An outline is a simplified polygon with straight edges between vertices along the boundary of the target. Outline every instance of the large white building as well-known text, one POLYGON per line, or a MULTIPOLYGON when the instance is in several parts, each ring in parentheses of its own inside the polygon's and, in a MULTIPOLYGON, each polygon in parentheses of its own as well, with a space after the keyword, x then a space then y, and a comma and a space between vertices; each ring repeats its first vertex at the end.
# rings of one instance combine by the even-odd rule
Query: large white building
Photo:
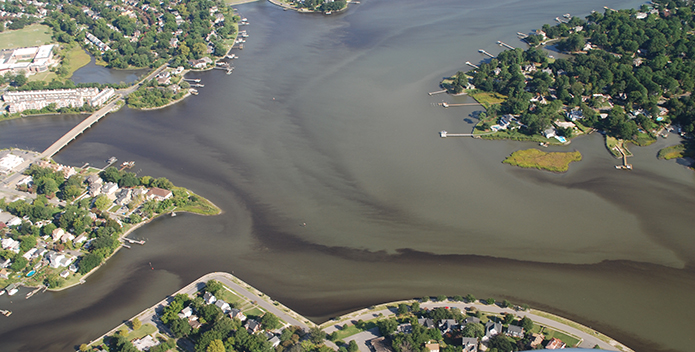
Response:
POLYGON ((86 103, 92 106, 98 106, 104 103, 114 94, 114 90, 110 88, 105 89, 101 92, 96 88, 78 88, 74 89, 45 90, 33 91, 6 92, 2 97, 4 101, 8 104, 10 113, 20 112, 29 109, 41 109, 51 104, 56 104, 56 108, 69 107, 81 107, 86 103))
POLYGON ((4 174, 8 173, 13 169, 19 165, 24 161, 24 159, 20 157, 13 154, 8 154, 1 158, 0 159, 0 174, 4 174))
POLYGON ((53 59, 53 50, 55 46, 54 44, 35 47, 20 48, 12 50, 3 50, 0 54, 0 74, 4 74, 7 72, 12 72, 16 74, 22 72, 28 74, 47 71, 52 64, 56 63, 53 59))

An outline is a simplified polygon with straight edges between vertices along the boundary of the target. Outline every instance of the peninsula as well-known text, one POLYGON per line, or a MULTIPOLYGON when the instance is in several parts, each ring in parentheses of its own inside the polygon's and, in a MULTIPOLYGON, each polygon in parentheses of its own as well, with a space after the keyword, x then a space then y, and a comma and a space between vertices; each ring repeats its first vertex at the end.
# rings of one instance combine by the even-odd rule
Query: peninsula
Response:
MULTIPOLYGON (((9 31, 0 34, 0 49, 13 49, 2 51, 3 62, 0 66, 0 84, 5 84, 7 92, 3 96, 4 118, 14 118, 32 114, 93 112, 116 95, 113 89, 128 88, 125 84, 74 83, 69 79, 73 72, 90 61, 87 52, 96 59, 97 64, 116 69, 129 69, 148 68, 156 71, 168 66, 172 67, 135 85, 137 89, 127 103, 134 108, 152 108, 165 106, 197 92, 171 72, 177 71, 180 76, 183 69, 205 69, 218 67, 232 72, 227 60, 235 57, 228 54, 232 47, 242 41, 237 38, 239 24, 247 24, 224 1, 194 0, 141 4, 134 1, 114 2, 67 3, 58 6, 46 3, 24 4, 19 2, 13 10, 21 20, 16 20, 8 27, 9 31), (38 47, 10 48, 17 39, 26 36, 46 44, 38 47), (20 96, 34 96, 22 100, 20 96)), ((123 97, 133 92, 116 91, 123 97)))
POLYGON ((127 171, 135 163, 126 161, 119 169, 111 165, 116 161, 113 157, 103 170, 86 166, 79 168, 58 164, 50 160, 34 160, 28 168, 20 169, 26 161, 39 156, 31 152, 14 150, 0 152, 0 164, 3 175, 0 190, 0 235, 2 239, 2 250, 0 254, 0 286, 10 295, 15 295, 18 285, 59 290, 84 282, 85 278, 122 247, 130 248, 128 243, 144 244, 144 242, 125 237, 138 227, 161 215, 175 212, 188 212, 204 215, 215 215, 221 212, 214 204, 186 189, 174 186, 167 178, 138 177, 135 173, 127 171))
MULTIPOLYGON (((534 141, 545 144, 565 144, 578 135, 598 131, 606 136, 606 148, 617 157, 631 156, 625 145, 629 142, 639 146, 649 145, 659 137, 674 132, 690 139, 695 131, 694 102, 691 95, 695 81, 691 68, 695 65, 695 53, 692 41, 694 3, 657 0, 636 10, 607 10, 602 14, 595 11, 584 19, 565 15, 556 26, 546 25, 529 35, 519 34, 531 46, 525 50, 497 42, 508 49, 480 65, 468 64, 474 68, 468 72, 460 71, 440 84, 450 94, 468 94, 485 107, 473 134, 486 139, 505 139, 534 141), (539 47, 551 45, 558 50, 570 54, 570 58, 554 58, 539 47)), ((682 155, 693 155, 688 143, 676 149, 682 155)))
POLYGON ((353 2, 348 0, 268 0, 272 3, 285 9, 290 9, 295 10, 301 13, 323 13, 329 15, 335 12, 343 11, 347 9, 348 3, 353 2))
POLYGON ((176 346, 187 346, 196 351, 223 351, 232 349, 238 351, 261 352, 301 350, 310 351, 370 352, 375 351, 461 351, 472 352, 480 350, 503 351, 543 348, 551 349, 569 347, 596 348, 629 352, 633 350, 598 332, 572 321, 522 305, 515 305, 507 300, 477 299, 472 295, 447 297, 443 295, 388 303, 363 309, 337 317, 319 326, 228 273, 211 273, 202 277, 91 342, 80 346, 80 351, 102 350, 108 347, 109 351, 133 351, 138 350, 165 351, 176 346))

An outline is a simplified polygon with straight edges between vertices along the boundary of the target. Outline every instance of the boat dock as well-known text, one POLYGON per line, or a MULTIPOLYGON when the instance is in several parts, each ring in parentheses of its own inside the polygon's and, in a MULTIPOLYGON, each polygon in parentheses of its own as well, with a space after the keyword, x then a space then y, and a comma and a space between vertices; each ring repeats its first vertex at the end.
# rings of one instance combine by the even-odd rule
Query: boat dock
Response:
POLYGON ((503 42, 499 41, 497 41, 497 44, 501 46, 505 47, 509 49, 514 50, 515 48, 503 42))
POLYGON ((440 131, 439 134, 441 138, 454 137, 475 137, 475 135, 471 133, 472 134, 464 134, 448 133, 447 131, 443 130, 444 131, 440 131))
POLYGON ((443 90, 436 91, 432 92, 430 92, 427 94, 431 96, 437 94, 445 93, 448 91, 445 89, 443 90))
POLYGON ((43 290, 44 293, 47 289, 47 286, 45 286, 41 285, 34 290, 28 293, 27 294, 25 298, 25 299, 29 299, 30 298, 35 294, 42 290, 43 290))
POLYGON ((517 36, 521 39, 524 39, 528 37, 528 35, 520 32, 517 32, 517 36))
POLYGON ((135 240, 125 237, 124 236, 124 240, 132 244, 138 244, 143 245, 147 242, 144 240, 135 240))
POLYGON ((197 83, 201 82, 201 80, 202 79, 198 78, 193 79, 183 78, 184 81, 187 81, 197 83))
POLYGON ((494 56, 488 52, 482 49, 479 49, 479 52, 490 57, 490 58, 494 58, 494 56))
POLYGON ((0 313, 8 317, 13 313, 9 310, 4 310, 0 309, 0 313))
POLYGON ((468 61, 467 60, 465 64, 474 68, 479 69, 479 66, 477 66, 473 64, 468 61))
POLYGON ((443 103, 437 104, 445 108, 459 106, 474 106, 481 105, 478 103, 460 103, 450 104, 445 102, 441 102, 443 103))
POLYGON ((123 243, 122 246, 128 249, 131 249, 131 246, 127 244, 123 243))

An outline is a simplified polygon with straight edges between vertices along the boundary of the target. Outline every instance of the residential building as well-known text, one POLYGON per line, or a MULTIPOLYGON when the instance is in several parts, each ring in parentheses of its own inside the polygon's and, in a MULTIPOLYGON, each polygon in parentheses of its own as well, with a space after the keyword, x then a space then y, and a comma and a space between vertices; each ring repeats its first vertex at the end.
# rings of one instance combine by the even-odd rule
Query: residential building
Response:
POLYGON ((231 312, 231 308, 229 304, 221 300, 217 300, 214 304, 221 309, 223 313, 227 314, 227 313, 231 312))
POLYGON ((254 319, 249 319, 246 324, 246 327, 249 333, 255 333, 261 330, 261 326, 260 322, 259 322, 254 319))
POLYGON ((438 352, 440 351, 440 347, 439 343, 429 343, 425 344, 425 349, 429 352, 438 352))
POLYGON ((1 242, 2 248, 2 249, 11 251, 15 253, 19 253, 20 249, 20 242, 17 241, 11 238, 3 238, 1 242))
POLYGON ((13 154, 8 154, 1 158, 0 159, 0 174, 6 174, 12 171, 16 167, 20 165, 24 160, 22 157, 17 156, 13 154))
POLYGON ((248 318, 241 312, 241 310, 234 308, 233 310, 232 308, 229 314, 230 318, 232 319, 236 318, 243 322, 244 321, 248 318))
POLYGON ((66 267, 70 265, 75 257, 67 256, 63 253, 59 253, 54 251, 50 251, 46 256, 47 261, 48 260, 51 267, 53 268, 66 267))
POLYGON ((485 325, 485 334, 482 339, 482 341, 486 341, 493 336, 494 336, 502 332, 502 324, 491 321, 488 321, 485 325))
POLYGON ((478 339, 474 337, 462 337, 462 348, 463 346, 462 352, 477 352, 478 348, 478 339))
POLYGON ((517 338, 523 338, 524 336, 524 330, 522 327, 514 325, 510 325, 507 329, 506 335, 517 338))
POLYGON ((560 340, 556 338, 552 338, 548 343, 545 348, 548 349, 561 349, 565 347, 566 345, 565 343, 560 340))
POLYGON ((203 298, 206 304, 212 304, 217 300, 215 296, 209 292, 206 292, 203 296, 203 298))
POLYGON ((50 90, 26 91, 5 92, 2 97, 4 101, 8 104, 10 113, 20 112, 29 109, 42 109, 54 103, 56 109, 67 107, 78 108, 88 104, 93 106, 97 106, 107 100, 113 93, 109 96, 107 88, 107 93, 101 94, 98 88, 87 88, 64 89, 50 90))
POLYGON ((148 192, 147 195, 147 199, 149 200, 154 199, 160 201, 168 199, 173 196, 173 195, 171 191, 156 187, 152 187, 148 192))

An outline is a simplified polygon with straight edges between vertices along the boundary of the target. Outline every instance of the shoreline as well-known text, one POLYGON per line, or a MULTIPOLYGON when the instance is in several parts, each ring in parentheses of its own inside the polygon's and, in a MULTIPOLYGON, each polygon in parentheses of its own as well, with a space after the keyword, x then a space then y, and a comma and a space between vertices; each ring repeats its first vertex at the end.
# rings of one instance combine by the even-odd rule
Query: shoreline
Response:
MULTIPOLYGON (((140 319, 146 317, 150 319, 156 316, 155 310, 169 303, 171 299, 178 294, 188 294, 195 287, 194 293, 199 292, 207 281, 226 279, 240 286, 236 288, 247 292, 232 292, 246 297, 250 296, 261 306, 271 313, 290 316, 292 320, 297 320, 301 327, 317 327, 328 334, 339 330, 337 326, 362 318, 366 321, 384 319, 397 316, 390 308, 396 307, 400 304, 406 304, 410 305, 416 302, 424 308, 447 307, 455 307, 464 312, 469 308, 474 308, 479 311, 496 315, 503 314, 512 314, 522 317, 527 316, 537 324, 551 328, 579 339, 578 348, 587 348, 579 346, 589 337, 597 339, 604 344, 597 343, 602 349, 609 348, 625 352, 634 352, 631 348, 598 331, 576 322, 555 314, 531 308, 523 310, 499 307, 496 303, 489 305, 478 302, 459 302, 448 299, 441 301, 431 301, 421 302, 417 299, 403 300, 383 303, 353 311, 331 319, 321 324, 317 324, 279 302, 230 273, 226 272, 213 272, 204 275, 186 285, 147 308, 95 339, 90 341, 88 345, 101 341, 108 336, 112 335, 128 322, 136 318, 140 319)), ((362 331, 343 338, 345 342, 362 331)), ((285 323, 292 325, 289 321, 285 323)))

